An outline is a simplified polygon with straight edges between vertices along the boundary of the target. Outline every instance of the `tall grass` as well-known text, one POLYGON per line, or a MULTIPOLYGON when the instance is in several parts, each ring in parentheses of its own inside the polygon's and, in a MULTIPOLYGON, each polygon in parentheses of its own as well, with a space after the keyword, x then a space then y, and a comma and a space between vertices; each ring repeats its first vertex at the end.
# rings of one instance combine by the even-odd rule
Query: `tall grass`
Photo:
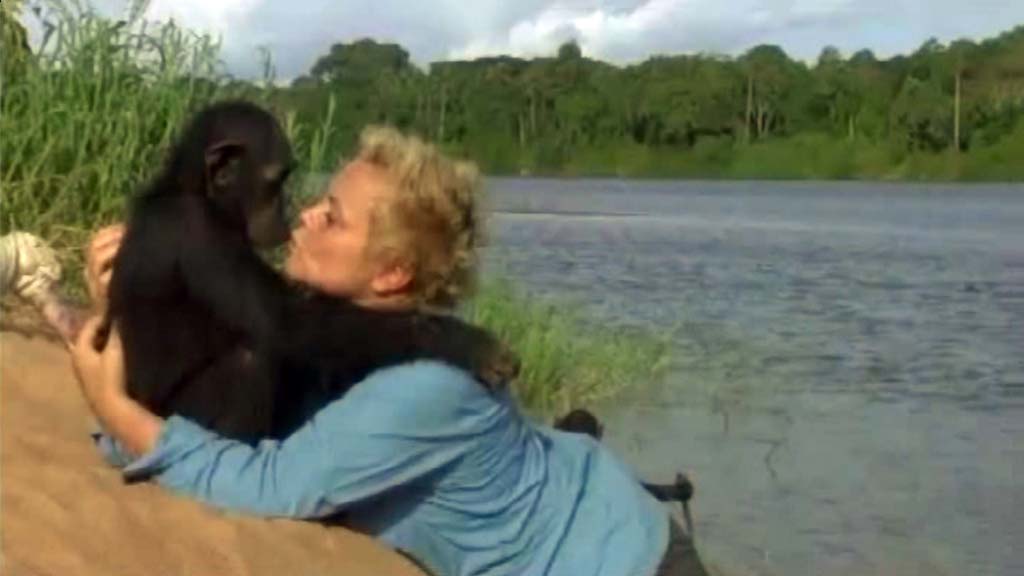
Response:
MULTIPOLYGON (((178 127, 200 106, 217 99, 241 96, 243 88, 229 82, 219 60, 219 46, 211 37, 186 30, 172 23, 153 24, 141 18, 141 10, 135 8, 126 20, 114 21, 97 16, 83 3, 57 0, 46 3, 47 11, 42 15, 43 43, 28 63, 5 78, 0 107, 0 183, 3 193, 0 230, 27 229, 51 240, 73 264, 77 250, 88 233, 98 225, 122 218, 125 201, 158 167, 178 127)), ((322 161, 321 130, 299 131, 292 115, 283 115, 284 124, 303 154, 313 147, 314 161, 322 161)), ((248 91, 246 97, 266 100, 263 93, 248 91)))
POLYGON ((598 328, 586 318, 581 309, 565 302, 539 301, 530 297, 507 280, 492 280, 483 284, 480 294, 467 306, 466 317, 475 322, 491 327, 503 339, 514 344, 523 361, 523 374, 515 389, 518 396, 537 415, 548 417, 566 412, 571 408, 587 405, 619 392, 625 387, 661 376, 668 366, 670 338, 642 332, 598 328))
MULTIPOLYGON (((210 37, 194 33, 170 23, 155 24, 142 20, 140 3, 125 20, 113 21, 95 15, 78 2, 53 1, 46 4, 44 45, 22 66, 6 70, 0 101, 0 231, 29 230, 47 238, 61 253, 71 285, 80 285, 81 247, 95 227, 123 219, 125 201, 157 168, 177 129, 195 109, 218 98, 237 97, 243 88, 247 97, 267 104, 270 90, 254 91, 229 80, 218 59, 219 47, 210 37)), ((655 377, 664 363, 665 347, 651 338, 585 330, 579 313, 563 313, 561 305, 531 303, 506 284, 486 287, 469 307, 471 318, 500 333, 524 359, 524 374, 516 388, 528 409, 544 416, 613 393, 623 385, 655 377)), ((332 100, 323 126, 298 126, 289 110, 278 110, 298 157, 307 170, 322 169, 334 163, 324 155, 331 128, 332 100)))
POLYGON ((5 78, 0 114, 0 185, 3 191, 2 230, 20 229, 36 232, 52 241, 72 263, 87 232, 97 226, 121 217, 125 198, 159 165, 163 151, 176 128, 197 105, 218 95, 216 45, 206 36, 195 35, 172 24, 153 26, 138 18, 116 22, 96 17, 75 3, 51 2, 45 15, 43 45, 14 78, 5 78))

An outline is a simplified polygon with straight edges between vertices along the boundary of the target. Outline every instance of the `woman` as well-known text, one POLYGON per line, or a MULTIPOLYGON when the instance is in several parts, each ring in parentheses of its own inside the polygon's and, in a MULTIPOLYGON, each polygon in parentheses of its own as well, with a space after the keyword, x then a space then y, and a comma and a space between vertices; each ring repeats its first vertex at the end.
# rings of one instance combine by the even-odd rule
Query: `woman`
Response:
MULTIPOLYGON (((129 478, 152 478, 166 487, 217 506, 268 516, 320 518, 344 511, 350 525, 374 535, 411 556, 437 575, 504 574, 643 575, 704 573, 689 542, 672 527, 666 510, 646 493, 630 471, 601 446, 585 436, 562 433, 527 422, 507 394, 492 394, 461 370, 434 362, 418 362, 379 370, 318 411, 295 434, 281 442, 265 441, 255 447, 221 438, 180 417, 158 418, 125 395, 122 351, 116 333, 101 354, 89 346, 97 321, 91 320, 72 347, 72 360, 86 399, 108 433, 129 453, 124 472, 129 478), (682 571, 683 562, 692 562, 693 572, 682 571)), ((285 266, 288 276, 366 306, 383 309, 452 306, 472 285, 479 232, 475 201, 479 176, 470 164, 450 161, 431 146, 390 129, 374 128, 364 131, 358 156, 334 176, 324 198, 303 213, 285 266)), ((92 292, 101 300, 120 232, 114 228, 97 237, 90 252, 88 272, 92 292)))

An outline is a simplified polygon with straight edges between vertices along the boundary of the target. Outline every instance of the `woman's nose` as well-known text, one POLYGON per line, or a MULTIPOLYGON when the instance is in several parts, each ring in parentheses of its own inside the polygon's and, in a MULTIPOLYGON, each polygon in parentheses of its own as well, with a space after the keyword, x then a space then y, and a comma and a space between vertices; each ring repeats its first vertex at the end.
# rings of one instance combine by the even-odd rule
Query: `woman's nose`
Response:
POLYGON ((313 222, 313 208, 307 208, 301 211, 299 221, 300 219, 300 226, 304 228, 308 228, 312 226, 313 222))
POLYGON ((300 218, 302 226, 311 229, 317 229, 323 224, 324 218, 324 211, 321 203, 318 203, 302 211, 300 218))

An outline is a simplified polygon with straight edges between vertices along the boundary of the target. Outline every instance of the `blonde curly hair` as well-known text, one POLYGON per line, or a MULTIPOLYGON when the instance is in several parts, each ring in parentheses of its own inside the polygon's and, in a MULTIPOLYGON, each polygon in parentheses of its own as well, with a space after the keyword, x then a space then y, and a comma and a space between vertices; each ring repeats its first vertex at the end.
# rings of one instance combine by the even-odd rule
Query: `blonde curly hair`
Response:
POLYGON ((478 197, 482 194, 480 173, 474 163, 447 158, 434 146, 414 136, 405 135, 391 127, 369 126, 361 133, 359 150, 354 160, 366 162, 384 171, 397 187, 392 201, 379 203, 372 213, 369 249, 374 258, 396 259, 411 266, 413 275, 411 295, 420 307, 450 309, 475 289, 478 260, 476 248, 482 243, 482 223, 478 208, 478 197))

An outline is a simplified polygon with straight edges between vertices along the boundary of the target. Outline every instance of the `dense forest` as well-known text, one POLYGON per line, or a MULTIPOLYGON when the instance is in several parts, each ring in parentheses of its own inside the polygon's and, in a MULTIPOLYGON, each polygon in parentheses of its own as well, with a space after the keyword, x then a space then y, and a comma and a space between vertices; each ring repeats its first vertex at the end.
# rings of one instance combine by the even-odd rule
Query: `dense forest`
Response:
POLYGON ((299 112, 300 122, 316 124, 328 119, 333 130, 326 147, 332 155, 349 149, 359 128, 369 122, 387 122, 420 132, 456 151, 470 155, 492 173, 534 174, 726 177, 998 179, 1024 179, 1024 25, 980 43, 962 40, 945 45, 931 39, 912 54, 880 59, 867 49, 847 56, 827 46, 812 65, 791 58, 778 46, 760 45, 735 58, 708 54, 655 56, 639 64, 620 67, 584 57, 576 43, 563 44, 555 56, 528 60, 505 56, 432 63, 426 71, 416 67, 403 47, 367 39, 333 45, 309 70, 275 95, 299 112))
MULTIPOLYGON (((425 71, 411 62, 409 53, 401 46, 367 39, 332 45, 305 74, 284 85, 267 78, 257 83, 217 76, 216 84, 272 104, 294 121, 299 133, 317 133, 316 158, 334 159, 349 152, 362 125, 383 122, 421 133, 454 152, 472 157, 491 174, 650 176, 656 177, 985 180, 1024 181, 1024 24, 984 41, 959 40, 946 45, 931 39, 911 54, 879 59, 868 49, 848 55, 826 46, 813 64, 791 59, 779 46, 759 45, 736 57, 707 54, 655 56, 634 65, 617 66, 584 57, 578 45, 569 41, 550 57, 523 59, 506 56, 431 63, 425 71)), ((10 15, 20 3, 4 1, 4 75, 9 79, 18 53, 28 53, 24 31, 10 15)))

